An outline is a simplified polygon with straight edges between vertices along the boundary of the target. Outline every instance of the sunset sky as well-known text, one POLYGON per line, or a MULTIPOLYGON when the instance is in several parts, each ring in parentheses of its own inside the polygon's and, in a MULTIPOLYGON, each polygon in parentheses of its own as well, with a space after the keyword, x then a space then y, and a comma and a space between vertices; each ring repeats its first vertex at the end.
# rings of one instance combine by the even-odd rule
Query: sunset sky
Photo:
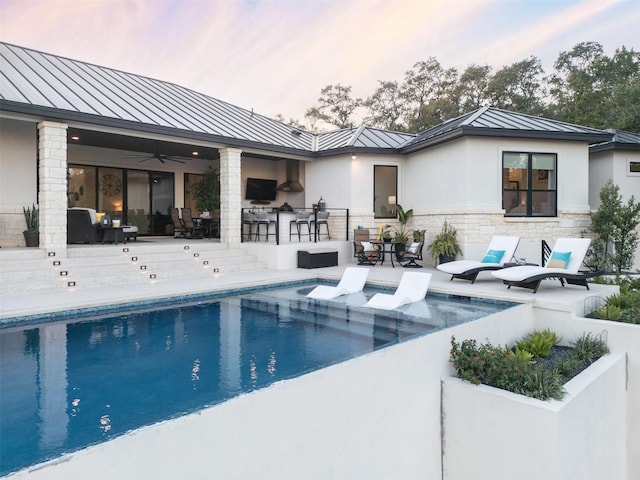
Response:
POLYGON ((640 51, 640 0, 175 0, 0 0, 0 39, 6 42, 180 84, 233 104, 270 116, 280 113, 287 119, 303 120, 305 110, 316 104, 321 88, 329 84, 352 86, 354 97, 370 96, 380 80, 402 80, 405 72, 416 62, 435 56, 444 67, 464 68, 472 63, 498 68, 534 55, 541 59, 546 72, 550 72, 559 52, 569 50, 579 42, 594 41, 601 43, 609 55, 622 46, 640 51))

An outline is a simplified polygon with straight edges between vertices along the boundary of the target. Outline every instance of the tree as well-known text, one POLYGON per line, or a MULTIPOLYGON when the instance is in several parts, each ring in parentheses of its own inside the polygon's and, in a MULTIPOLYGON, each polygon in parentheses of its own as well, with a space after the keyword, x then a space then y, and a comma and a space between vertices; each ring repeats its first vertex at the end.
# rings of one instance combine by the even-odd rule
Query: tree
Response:
POLYGON ((460 108, 460 113, 464 113, 478 109, 489 104, 489 95, 488 88, 491 77, 491 69, 488 65, 480 66, 473 64, 465 69, 458 81, 456 94, 460 108))
POLYGON ((352 98, 351 93, 351 86, 344 86, 337 84, 335 85, 328 85, 321 90, 321 95, 318 100, 319 105, 308 109, 305 115, 312 123, 318 120, 325 122, 338 128, 351 128, 355 125, 352 119, 353 112, 362 105, 362 100, 358 98, 352 98))
POLYGON ((401 97, 404 102, 407 113, 406 125, 409 131, 418 132, 433 126, 457 114, 458 110, 455 95, 458 74, 456 69, 444 69, 433 56, 425 61, 417 62, 412 69, 405 73, 405 80, 401 88, 401 97))
POLYGON ((363 104, 368 110, 368 114, 364 120, 366 124, 376 127, 394 131, 402 131, 406 129, 402 120, 406 109, 400 94, 400 89, 398 83, 394 81, 379 81, 379 85, 373 95, 364 100, 363 104))
POLYGON ((593 242, 592 248, 596 267, 608 272, 615 271, 618 275, 632 266, 634 255, 638 242, 638 234, 636 228, 640 223, 640 204, 636 203, 632 195, 625 206, 622 201, 622 197, 619 193, 619 187, 609 180, 600 191, 600 205, 597 211, 591 214, 591 231, 597 235, 593 242))
POLYGON ((556 101, 552 106, 555 117, 568 122, 599 128, 614 128, 632 131, 640 131, 640 112, 638 100, 640 96, 640 54, 624 47, 617 49, 613 57, 605 56, 602 45, 594 42, 585 42, 576 45, 570 52, 560 52, 555 64, 555 72, 548 80, 552 97, 556 101))
POLYGON ((541 114, 544 110, 541 99, 544 94, 541 77, 544 72, 539 59, 535 55, 527 59, 502 68, 495 73, 491 78, 487 87, 488 96, 492 106, 508 110, 535 115, 541 114))

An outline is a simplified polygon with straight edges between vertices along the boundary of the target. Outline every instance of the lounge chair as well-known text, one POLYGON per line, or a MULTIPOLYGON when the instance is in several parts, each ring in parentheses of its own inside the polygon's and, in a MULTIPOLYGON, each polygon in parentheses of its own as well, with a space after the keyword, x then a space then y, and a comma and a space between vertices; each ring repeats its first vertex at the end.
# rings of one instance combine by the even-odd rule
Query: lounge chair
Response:
POLYGON ((414 272, 405 272, 402 276, 401 280, 394 294, 385 294, 379 293, 374 295, 363 307, 375 308, 387 310, 391 310, 406 304, 417 302, 423 299, 427 292, 432 275, 430 273, 414 272))
POLYGON ((587 238, 558 238, 555 243, 553 249, 545 266, 516 266, 491 273, 509 287, 514 286, 531 289, 536 293, 542 281, 546 279, 558 279, 564 288, 565 283, 583 286, 589 289, 587 279, 593 277, 596 273, 589 273, 579 272, 589 247, 591 240, 587 238))
POLYGON ((479 261, 469 260, 462 260, 438 264, 437 269, 444 272, 452 275, 450 280, 456 279, 470 280, 473 285, 479 273, 485 271, 500 270, 504 268, 504 264, 511 261, 519 243, 520 237, 504 236, 494 236, 490 243, 483 259, 479 261))
POLYGON ((328 300, 343 295, 350 294, 362 291, 370 269, 353 267, 346 268, 340 281, 337 286, 329 286, 321 285, 314 288, 307 296, 311 298, 328 300))

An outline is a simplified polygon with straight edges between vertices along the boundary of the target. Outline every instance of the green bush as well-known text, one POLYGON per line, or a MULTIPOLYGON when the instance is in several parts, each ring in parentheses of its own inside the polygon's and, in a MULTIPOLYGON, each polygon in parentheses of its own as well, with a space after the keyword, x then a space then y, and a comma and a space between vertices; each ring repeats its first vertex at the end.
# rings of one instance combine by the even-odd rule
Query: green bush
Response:
POLYGON ((640 324, 640 278, 622 277, 617 277, 616 280, 610 280, 609 283, 617 283, 620 287, 620 293, 610 295, 606 300, 606 304, 598 309, 591 313, 591 316, 597 318, 605 320, 617 321, 634 324, 640 324))
POLYGON ((601 307, 593 312, 592 314, 595 318, 607 320, 617 321, 621 320, 624 310, 618 306, 606 304, 601 307))
POLYGON ((541 331, 535 331, 520 341, 516 343, 516 348, 527 351, 535 357, 542 358, 546 358, 549 354, 550 350, 559 343, 559 339, 556 334, 548 329, 541 331))
POLYGON ((563 384, 599 358, 609 352, 605 342, 600 338, 591 334, 586 334, 570 343, 572 348, 569 356, 559 363, 549 362, 542 360, 560 340, 554 332, 548 329, 541 331, 534 331, 517 343, 513 350, 506 347, 495 347, 488 342, 479 346, 475 340, 465 340, 458 344, 453 336, 451 342, 450 360, 459 377, 474 384, 483 384, 542 400, 554 399, 561 400, 565 393, 563 384), (536 364, 535 358, 540 359, 536 364))
POLYGON ((605 354, 609 353, 609 350, 605 342, 601 339, 588 333, 573 341, 569 344, 574 348, 573 357, 581 361, 587 366, 589 365, 605 354))
POLYGON ((551 371, 546 374, 535 373, 541 368, 528 361, 521 358, 508 348, 495 347, 488 343, 478 346, 475 340, 465 340, 459 345, 452 336, 450 359, 460 378, 475 384, 481 383, 542 400, 546 400, 550 398, 562 398, 552 386, 558 384, 563 395, 561 378, 556 372, 551 371), (554 380, 553 375, 559 377, 554 380))

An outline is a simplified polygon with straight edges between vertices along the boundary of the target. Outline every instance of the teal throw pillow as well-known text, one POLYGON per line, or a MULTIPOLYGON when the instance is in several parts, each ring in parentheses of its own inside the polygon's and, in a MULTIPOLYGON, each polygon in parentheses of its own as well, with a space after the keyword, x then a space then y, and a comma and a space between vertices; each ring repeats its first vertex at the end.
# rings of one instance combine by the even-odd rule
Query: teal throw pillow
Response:
POLYGON ((488 250, 488 251, 485 256, 481 261, 481 263, 500 263, 501 260, 504 255, 505 251, 506 250, 488 250))
POLYGON ((572 252, 557 252, 553 251, 547 265, 548 268, 555 268, 566 269, 572 252))

